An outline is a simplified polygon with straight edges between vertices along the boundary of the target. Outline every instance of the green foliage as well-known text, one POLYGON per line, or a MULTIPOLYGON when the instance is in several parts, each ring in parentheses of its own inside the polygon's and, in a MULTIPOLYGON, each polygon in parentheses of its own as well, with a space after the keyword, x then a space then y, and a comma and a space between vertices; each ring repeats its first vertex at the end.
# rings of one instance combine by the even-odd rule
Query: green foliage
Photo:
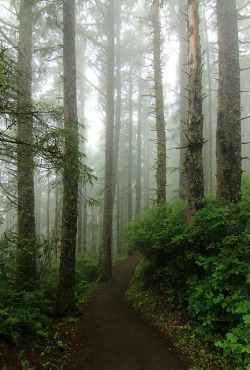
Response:
POLYGON ((139 251, 145 256, 147 261, 145 267, 145 282, 148 287, 154 285, 160 290, 164 291, 169 290, 169 294, 172 298, 172 304, 175 305, 179 296, 178 305, 187 290, 186 283, 186 276, 187 270, 192 268, 192 264, 185 257, 186 250, 182 243, 183 237, 182 233, 188 225, 187 220, 187 207, 186 202, 180 201, 172 202, 174 203, 146 210, 142 215, 138 216, 125 226, 123 236, 126 240, 134 249, 139 251))
POLYGON ((53 303, 45 297, 43 291, 38 289, 33 292, 28 292, 24 290, 19 291, 17 287, 11 287, 1 282, 0 295, 0 336, 10 339, 13 343, 17 344, 22 339, 25 334, 34 334, 42 336, 46 336, 47 334, 44 328, 49 322, 49 317, 53 311, 53 303))
MULTIPOLYGON (((53 262, 54 251, 57 246, 57 240, 48 240, 42 236, 33 238, 33 248, 36 253, 38 270, 38 280, 22 284, 16 279, 17 261, 20 257, 21 252, 16 249, 16 237, 12 235, 0 238, 0 336, 8 339, 16 344, 20 342, 24 335, 31 334, 42 336, 47 336, 46 327, 54 314, 54 310, 58 281, 59 265, 53 262)), ((77 256, 75 277, 76 285, 76 299, 78 303, 83 301, 86 297, 90 289, 94 286, 99 274, 100 268, 98 258, 85 256, 87 255, 83 254, 77 256)), ((65 345, 58 340, 57 347, 64 349, 65 345)), ((25 253, 27 252, 24 247, 25 253)))
POLYGON ((146 209, 141 215, 137 216, 123 228, 123 237, 131 247, 140 252, 150 260, 158 263, 160 259, 159 253, 164 255, 170 252, 162 246, 168 244, 174 236, 182 232, 183 228, 187 223, 186 210, 186 202, 176 201, 172 204, 168 204, 150 209, 146 209))
POLYGON ((100 273, 100 265, 98 257, 92 256, 88 256, 83 253, 77 257, 76 264, 75 278, 76 288, 75 287, 76 297, 78 302, 82 302, 86 297, 90 289, 94 287, 100 273))
MULTIPOLYGON (((41 336, 47 336, 46 327, 53 315, 54 305, 53 300, 51 300, 43 286, 42 281, 31 281, 23 283, 17 279, 16 271, 18 266, 17 262, 23 255, 27 253, 26 249, 21 250, 16 249, 16 239, 15 235, 9 235, 0 239, 0 332, 0 336, 10 339, 13 343, 18 344, 25 334, 35 334, 41 336)), ((32 254, 35 250, 37 256, 38 272, 38 276, 41 277, 45 275, 45 269, 51 259, 48 256, 52 254, 54 245, 42 238, 33 238, 32 254)))
MULTIPOLYGON (((222 349, 225 355, 233 362, 236 369, 246 368, 248 365, 250 349, 249 345, 250 341, 249 317, 250 313, 249 292, 250 232, 250 197, 244 195, 242 201, 236 206, 227 205, 223 201, 210 198, 205 200, 203 209, 196 213, 191 223, 187 223, 185 203, 180 202, 146 211, 126 226, 124 234, 127 241, 144 254, 145 258, 137 273, 142 277, 146 286, 157 288, 160 294, 164 293, 170 306, 187 308, 190 316, 196 323, 197 332, 207 341, 222 349)), ((244 185, 245 193, 249 192, 250 182, 246 180, 244 185)))

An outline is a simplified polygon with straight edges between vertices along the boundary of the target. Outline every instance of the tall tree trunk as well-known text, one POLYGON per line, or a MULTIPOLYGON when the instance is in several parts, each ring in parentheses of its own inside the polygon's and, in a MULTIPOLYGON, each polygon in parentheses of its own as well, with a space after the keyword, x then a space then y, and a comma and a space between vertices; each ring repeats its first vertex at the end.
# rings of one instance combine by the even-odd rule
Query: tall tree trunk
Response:
POLYGON ((34 169, 32 145, 33 136, 32 102, 31 92, 32 78, 32 69, 31 65, 32 59, 32 2, 28 0, 21 0, 19 14, 19 34, 18 57, 18 69, 20 74, 18 79, 17 104, 17 136, 18 140, 27 143, 27 145, 18 144, 17 156, 18 201, 18 247, 19 251, 18 258, 18 268, 19 278, 25 282, 36 278, 36 257, 34 249, 35 221, 34 173, 34 169))
MULTIPOLYGON (((84 184, 84 179, 81 177, 79 185, 78 207, 78 224, 77 245, 77 252, 80 253, 83 251, 83 218, 84 196, 86 184, 84 184)), ((83 78, 80 82, 80 121, 82 126, 80 131, 82 136, 84 136, 84 131, 85 131, 84 127, 85 123, 85 90, 84 81, 83 78)), ((83 140, 80 144, 80 149, 81 153, 85 153, 86 149, 85 141, 83 140)), ((85 157, 84 156, 82 159, 84 166, 86 163, 85 157)), ((83 69, 83 76, 84 74, 84 67, 83 69)))
POLYGON ((121 26, 121 15, 120 11, 122 0, 116 1, 115 5, 117 6, 116 11, 116 107, 115 118, 114 139, 114 143, 113 152, 114 150, 113 159, 113 195, 112 193, 113 199, 113 206, 114 206, 117 177, 117 170, 119 159, 119 146, 120 140, 121 118, 121 42, 120 38, 121 26))
POLYGON ((219 56, 218 60, 219 64, 219 79, 218 102, 217 132, 216 143, 217 171, 217 198, 223 197, 229 202, 236 203, 241 199, 241 178, 242 174, 241 165, 241 108, 240 85, 239 45, 238 38, 238 21, 236 5, 236 0, 217 0, 217 16, 218 34, 219 56))
POLYGON ((164 108, 163 97, 162 76, 161 53, 161 34, 160 30, 159 9, 159 0, 154 0, 153 5, 153 46, 154 68, 154 76, 156 112, 156 120, 157 142, 157 157, 156 178, 157 190, 156 188, 157 196, 157 203, 160 204, 166 202, 166 138, 165 129, 164 108))
POLYGON ((121 246, 120 231, 121 227, 120 226, 120 202, 121 204, 120 195, 120 181, 118 176, 117 181, 117 205, 116 203, 117 209, 117 254, 118 256, 121 255, 121 246))
POLYGON ((57 294, 56 311, 58 315, 64 315, 75 311, 75 269, 76 247, 77 221, 78 185, 79 172, 78 153, 78 132, 77 111, 76 88, 76 71, 75 48, 75 0, 68 0, 63 2, 63 22, 64 26, 63 33, 64 40, 63 44, 64 86, 64 123, 66 136, 65 137, 65 154, 63 178, 63 183, 64 187, 63 194, 62 225, 61 251, 58 288, 57 294))
POLYGON ((133 132, 133 90, 132 69, 132 58, 130 58, 129 82, 129 93, 128 102, 129 106, 128 110, 129 110, 128 131, 128 221, 132 220, 133 212, 133 208, 132 195, 133 197, 132 188, 132 167, 133 165, 132 160, 133 148, 132 150, 133 132))
POLYGON ((49 239, 50 235, 50 182, 49 175, 48 173, 47 179, 48 183, 47 181, 47 239, 49 239))
POLYGON ((107 60, 107 79, 106 124, 105 162, 104 206, 103 221, 103 232, 102 255, 102 259, 100 277, 100 281, 107 281, 112 279, 112 224, 113 202, 112 192, 113 190, 113 144, 114 120, 114 0, 109 0, 108 11, 108 37, 107 60))
POLYGON ((149 128, 149 123, 147 118, 146 123, 146 129, 144 147, 145 168, 144 171, 144 205, 149 205, 150 187, 150 147, 149 128))
POLYGON ((185 13, 186 11, 186 0, 179 0, 179 57, 180 79, 180 162, 179 185, 179 199, 185 199, 187 194, 187 179, 184 167, 185 158, 186 154, 187 141, 186 134, 187 130, 188 108, 188 101, 186 97, 187 91, 186 92, 188 80, 187 69, 187 58, 188 52, 186 36, 187 38, 187 21, 185 13))
POLYGON ((189 221, 193 216, 195 211, 201 209, 203 205, 204 187, 202 151, 203 147, 203 124, 202 103, 203 99, 202 94, 202 71, 199 28, 199 0, 188 0, 188 6, 187 10, 188 18, 188 26, 187 30, 188 44, 188 97, 189 104, 188 109, 188 142, 186 162, 187 173, 188 209, 188 215, 189 221))
POLYGON ((39 235, 41 231, 41 205, 42 193, 41 184, 41 180, 38 175, 38 172, 35 177, 36 181, 34 182, 36 183, 35 190, 35 206, 36 206, 35 210, 35 214, 36 222, 35 221, 36 227, 36 234, 38 234, 39 235))
POLYGON ((95 211, 94 207, 92 207, 91 212, 91 222, 90 226, 91 234, 91 245, 92 253, 98 253, 96 243, 96 222, 95 211))
POLYGON ((210 195, 213 191, 213 138, 212 117, 212 91, 211 78, 210 57, 210 48, 208 34, 207 24, 206 19, 204 19, 205 29, 206 47, 207 67, 207 71, 208 93, 208 127, 207 129, 208 135, 208 178, 207 190, 210 195))
POLYGON ((86 193, 86 189, 84 186, 84 194, 83 211, 83 225, 82 246, 82 252, 86 252, 87 248, 87 219, 88 215, 87 210, 87 201, 85 199, 86 193))
POLYGON ((142 105, 141 78, 141 69, 140 71, 138 83, 138 118, 137 139, 137 161, 136 182, 136 208, 135 213, 138 214, 141 208, 141 156, 142 148, 141 150, 142 145, 141 141, 142 141, 141 135, 142 123, 142 105))

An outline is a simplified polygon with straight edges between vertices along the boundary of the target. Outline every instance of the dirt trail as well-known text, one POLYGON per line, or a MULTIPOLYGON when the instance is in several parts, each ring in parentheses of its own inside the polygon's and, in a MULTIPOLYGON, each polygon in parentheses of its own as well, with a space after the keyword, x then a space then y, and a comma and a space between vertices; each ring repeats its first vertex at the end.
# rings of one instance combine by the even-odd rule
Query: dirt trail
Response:
POLYGON ((183 360, 171 342, 166 340, 162 335, 137 313, 127 307, 124 301, 124 294, 128 286, 130 280, 139 261, 140 257, 135 255, 117 263, 114 267, 113 274, 115 280, 111 283, 105 284, 91 297, 89 301, 84 307, 83 316, 72 332, 67 334, 67 340, 71 345, 71 350, 63 368, 66 369, 110 370, 180 370, 188 369, 187 363, 183 360))

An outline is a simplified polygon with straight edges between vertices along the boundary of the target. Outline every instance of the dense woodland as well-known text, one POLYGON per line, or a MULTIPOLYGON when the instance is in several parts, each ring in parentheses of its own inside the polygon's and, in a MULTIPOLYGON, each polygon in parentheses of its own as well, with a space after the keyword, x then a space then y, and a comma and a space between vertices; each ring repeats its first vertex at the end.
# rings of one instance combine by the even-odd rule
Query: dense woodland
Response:
POLYGON ((139 251, 144 255, 133 282, 135 290, 146 291, 153 289, 168 300, 170 307, 185 311, 196 327, 198 335, 221 350, 232 369, 249 368, 250 338, 249 324, 250 310, 249 296, 250 180, 250 107, 249 103, 250 59, 250 3, 246 0, 181 0, 175 1, 153 0, 52 0, 9 0, 0 2, 0 33, 0 194, 1 198, 0 281, 0 335, 17 344, 23 335, 29 333, 43 335, 45 325, 54 317, 77 314, 79 304, 93 282, 112 281, 112 260, 139 251))

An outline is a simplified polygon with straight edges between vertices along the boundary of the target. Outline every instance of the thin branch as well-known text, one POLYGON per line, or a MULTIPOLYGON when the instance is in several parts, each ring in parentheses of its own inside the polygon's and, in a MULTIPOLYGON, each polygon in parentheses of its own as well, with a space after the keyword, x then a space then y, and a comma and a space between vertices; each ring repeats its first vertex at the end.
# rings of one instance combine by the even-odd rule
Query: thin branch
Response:
POLYGON ((78 70, 77 69, 77 73, 85 80, 95 89, 103 96, 106 97, 106 94, 102 91, 90 81, 78 70))

